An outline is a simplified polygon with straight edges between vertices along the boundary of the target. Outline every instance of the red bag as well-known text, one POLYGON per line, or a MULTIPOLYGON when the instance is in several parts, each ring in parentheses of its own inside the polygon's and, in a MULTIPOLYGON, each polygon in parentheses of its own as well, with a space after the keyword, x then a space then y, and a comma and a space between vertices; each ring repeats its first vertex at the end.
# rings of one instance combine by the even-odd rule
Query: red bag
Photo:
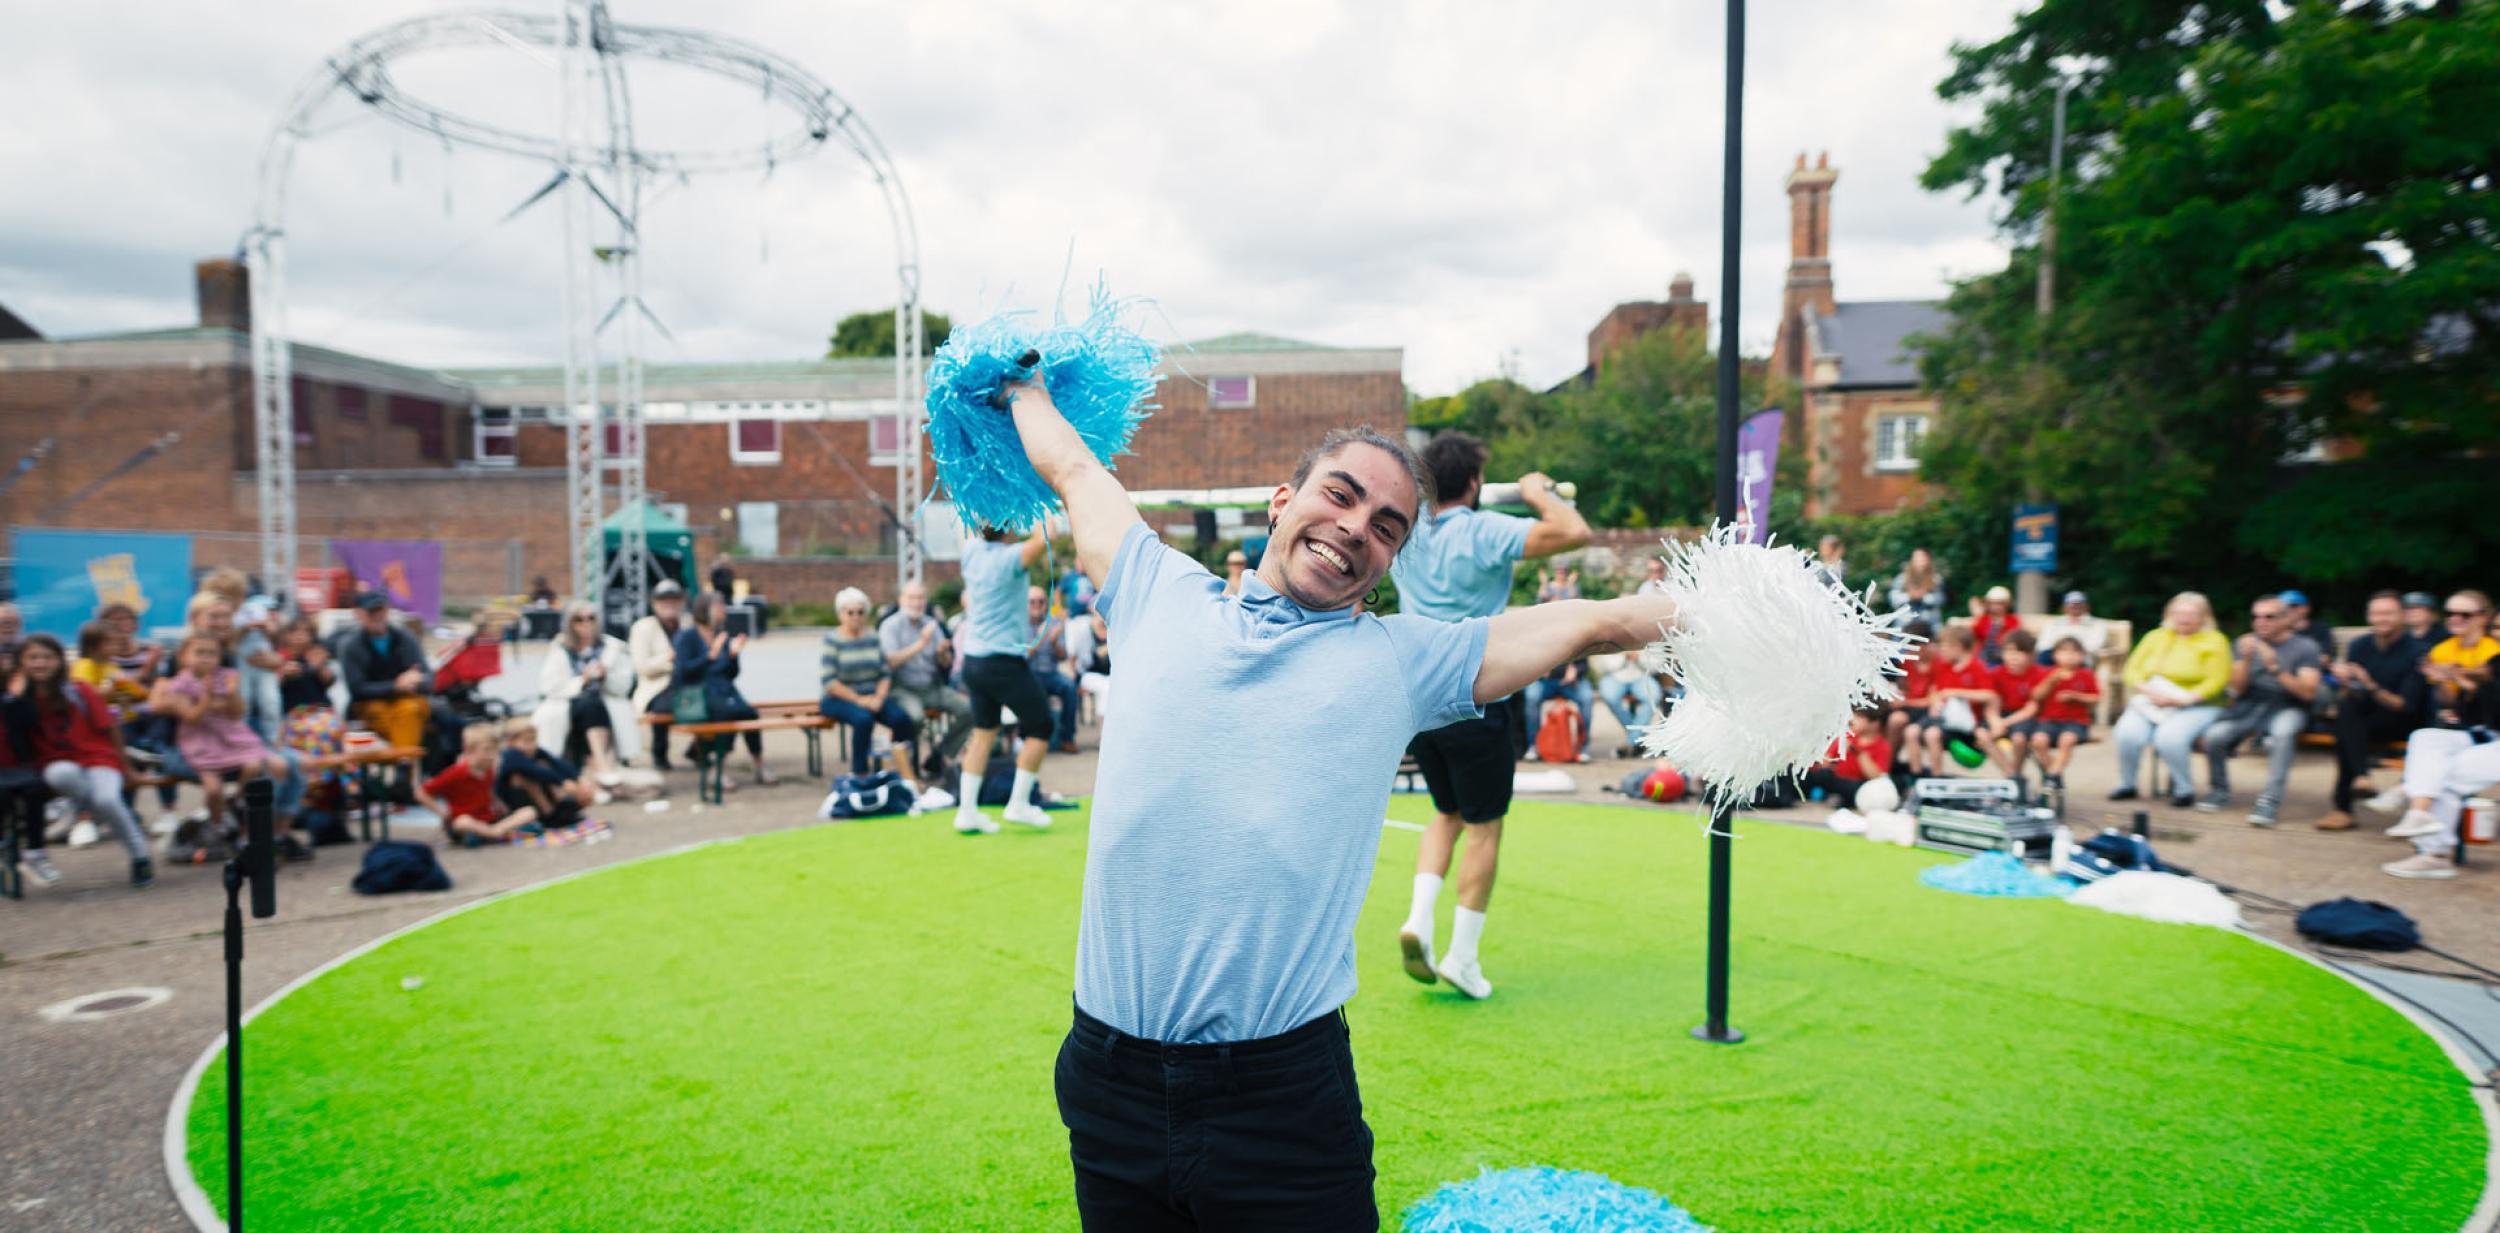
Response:
POLYGON ((1572 763, 1577 761, 1585 740, 1581 716, 1577 707, 1570 699, 1557 697, 1549 700, 1543 706, 1535 748, 1540 759, 1549 763, 1572 763))

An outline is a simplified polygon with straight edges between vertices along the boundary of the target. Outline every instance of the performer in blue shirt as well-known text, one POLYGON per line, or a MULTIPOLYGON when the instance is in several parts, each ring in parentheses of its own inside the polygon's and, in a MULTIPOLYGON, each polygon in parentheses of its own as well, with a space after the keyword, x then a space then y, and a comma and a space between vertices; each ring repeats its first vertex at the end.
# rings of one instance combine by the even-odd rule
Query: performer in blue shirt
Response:
POLYGON ((1343 1007, 1356 990, 1351 930, 1374 868, 1389 791, 1401 753, 1415 733, 1470 717, 1575 655, 1655 641, 1675 607, 1661 596, 1560 603, 1456 622, 1358 613, 1425 509, 1430 485, 1402 444, 1367 428, 1332 431, 1270 496, 1270 548, 1237 597, 1203 567, 1154 538, 1114 475, 1099 462, 1037 384, 1011 385, 1012 414, 1029 459, 1069 512, 1078 566, 1096 582, 1122 680, 1121 721, 1106 727, 1090 821, 1071 1028, 1058 1057, 1055 1090, 1070 1140, 1080 1214, 1087 1230, 1242 1229, 1376 1229, 1370 1130, 1363 1123, 1343 1007))
MULTIPOLYGON (((1420 842, 1412 903, 1398 939, 1406 972, 1426 985, 1442 978, 1470 998, 1485 999, 1492 991, 1477 954, 1496 871, 1502 824, 1511 800, 1515 762, 1511 725, 1520 699, 1509 697, 1486 702, 1483 716, 1418 733, 1410 746, 1436 808, 1436 818, 1420 842), (1435 906, 1463 828, 1468 838, 1458 880, 1451 948, 1436 964, 1433 943, 1435 906)), ((1426 444, 1420 459, 1436 495, 1432 511, 1391 566, 1402 611, 1449 623, 1501 614, 1508 606, 1515 563, 1580 548, 1591 536, 1587 523, 1540 472, 1520 477, 1520 496, 1538 517, 1531 519, 1477 509, 1487 449, 1470 434, 1445 430, 1426 444)))

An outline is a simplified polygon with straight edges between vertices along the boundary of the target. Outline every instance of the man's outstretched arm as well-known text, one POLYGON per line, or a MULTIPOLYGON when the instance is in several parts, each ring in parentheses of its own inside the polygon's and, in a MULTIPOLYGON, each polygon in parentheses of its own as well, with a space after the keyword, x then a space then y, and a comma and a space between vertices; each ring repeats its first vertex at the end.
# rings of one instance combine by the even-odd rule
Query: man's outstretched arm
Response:
POLYGON ((1490 619, 1483 662, 1475 682, 1474 697, 1479 704, 1508 696, 1566 662, 1588 653, 1633 652, 1663 638, 1678 609, 1673 600, 1653 593, 1602 601, 1561 601, 1508 611, 1490 619))
POLYGON ((1078 567, 1100 588, 1129 526, 1142 521, 1129 495, 1067 422, 1039 381, 1008 385, 1014 422, 1030 464, 1061 500, 1069 518, 1078 567))

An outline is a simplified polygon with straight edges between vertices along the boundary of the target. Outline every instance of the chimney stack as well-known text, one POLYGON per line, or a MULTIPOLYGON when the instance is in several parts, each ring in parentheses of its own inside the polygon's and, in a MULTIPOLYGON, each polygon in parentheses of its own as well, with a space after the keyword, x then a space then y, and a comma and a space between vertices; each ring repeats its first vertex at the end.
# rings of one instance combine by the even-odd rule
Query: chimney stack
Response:
POLYGON ((198 262, 194 269, 200 327, 223 328, 245 333, 250 331, 250 299, 247 269, 242 263, 231 258, 215 258, 198 262))
POLYGON ((1808 312, 1829 316, 1836 307, 1829 248, 1831 193, 1839 173, 1829 165, 1828 151, 1819 155, 1810 169, 1802 151, 1786 181, 1791 211, 1791 257, 1783 290, 1782 318, 1773 362, 1773 375, 1794 381, 1802 378, 1802 338, 1808 312))

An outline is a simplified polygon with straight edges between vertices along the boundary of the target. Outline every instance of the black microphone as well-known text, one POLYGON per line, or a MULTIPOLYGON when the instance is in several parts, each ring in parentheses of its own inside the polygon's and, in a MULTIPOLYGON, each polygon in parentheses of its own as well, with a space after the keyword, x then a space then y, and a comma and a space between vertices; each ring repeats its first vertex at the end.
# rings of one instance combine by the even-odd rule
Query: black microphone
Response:
POLYGON ((275 850, 273 819, 274 784, 265 776, 248 782, 243 788, 243 815, 245 831, 245 846, 243 850, 243 871, 251 890, 251 915, 256 918, 269 918, 276 913, 275 850))

